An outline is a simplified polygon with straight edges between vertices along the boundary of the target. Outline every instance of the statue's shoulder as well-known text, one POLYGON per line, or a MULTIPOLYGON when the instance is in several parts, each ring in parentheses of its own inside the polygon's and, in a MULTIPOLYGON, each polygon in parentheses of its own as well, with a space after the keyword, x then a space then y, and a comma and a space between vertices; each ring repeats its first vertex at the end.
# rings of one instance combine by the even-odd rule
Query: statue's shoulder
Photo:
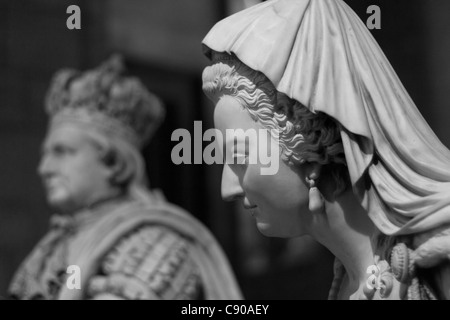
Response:
POLYGON ((201 288, 198 268, 191 254, 191 242, 175 230, 165 225, 151 224, 145 224, 123 236, 119 240, 105 256, 100 266, 98 274, 91 279, 89 286, 89 295, 94 298, 111 295, 125 299, 199 299, 201 292, 201 288))

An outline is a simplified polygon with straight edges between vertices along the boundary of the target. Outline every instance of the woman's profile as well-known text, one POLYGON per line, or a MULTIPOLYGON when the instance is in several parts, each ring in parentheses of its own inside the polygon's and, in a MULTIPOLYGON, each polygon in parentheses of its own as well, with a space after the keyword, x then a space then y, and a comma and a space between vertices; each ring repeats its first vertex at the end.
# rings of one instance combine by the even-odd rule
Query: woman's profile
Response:
POLYGON ((450 299, 450 152, 438 139, 419 112, 371 34, 353 11, 342 0, 271 0, 239 12, 217 23, 203 40, 205 52, 213 63, 203 71, 203 91, 215 103, 214 124, 222 133, 229 129, 258 130, 263 128, 278 132, 277 139, 271 139, 280 146, 280 166, 275 175, 260 175, 260 164, 248 164, 248 154, 236 154, 236 144, 246 145, 249 152, 259 145, 239 138, 223 145, 238 161, 225 163, 222 179, 222 197, 227 200, 240 199, 255 217, 258 229, 265 235, 290 238, 309 234, 336 255, 335 276, 330 292, 330 299, 450 299))

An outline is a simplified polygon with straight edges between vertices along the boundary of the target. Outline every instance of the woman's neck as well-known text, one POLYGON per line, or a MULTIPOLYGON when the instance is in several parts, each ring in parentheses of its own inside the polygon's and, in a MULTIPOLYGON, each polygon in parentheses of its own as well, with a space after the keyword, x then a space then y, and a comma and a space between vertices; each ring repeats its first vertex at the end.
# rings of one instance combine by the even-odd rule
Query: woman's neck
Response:
POLYGON ((322 224, 324 226, 316 236, 317 240, 329 249, 343 265, 346 271, 346 275, 338 297, 341 299, 348 299, 361 294, 368 277, 367 270, 369 266, 374 265, 374 252, 372 240, 372 236, 376 229, 374 225, 351 191, 352 190, 348 190, 333 201, 326 201, 326 216, 322 224))

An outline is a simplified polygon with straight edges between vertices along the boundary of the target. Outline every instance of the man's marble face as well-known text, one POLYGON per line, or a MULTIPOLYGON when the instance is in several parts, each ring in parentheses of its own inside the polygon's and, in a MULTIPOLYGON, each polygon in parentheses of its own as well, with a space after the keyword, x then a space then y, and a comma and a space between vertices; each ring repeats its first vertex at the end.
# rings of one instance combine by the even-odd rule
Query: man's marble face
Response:
POLYGON ((53 207, 58 210, 69 213, 79 210, 95 203, 107 197, 111 192, 112 187, 109 181, 112 174, 112 169, 108 167, 101 161, 98 147, 94 144, 89 136, 83 129, 73 125, 66 124, 51 129, 48 133, 43 145, 42 152, 42 156, 38 171, 43 181, 46 190, 48 203, 53 207))

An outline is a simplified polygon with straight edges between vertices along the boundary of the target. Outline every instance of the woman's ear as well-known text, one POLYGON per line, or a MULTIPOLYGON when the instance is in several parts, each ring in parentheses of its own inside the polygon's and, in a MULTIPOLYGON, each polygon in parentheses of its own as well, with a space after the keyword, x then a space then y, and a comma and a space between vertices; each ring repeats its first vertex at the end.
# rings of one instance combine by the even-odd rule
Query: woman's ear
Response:
POLYGON ((337 195, 335 191, 342 192, 337 190, 337 186, 332 172, 329 165, 323 165, 316 162, 312 162, 308 164, 306 171, 306 181, 311 189, 312 183, 318 189, 325 199, 331 200, 337 195))
POLYGON ((320 177, 322 168, 322 165, 316 162, 311 162, 310 164, 309 162, 306 171, 306 177, 307 181, 314 180, 316 183, 317 186, 318 182, 318 181, 320 177))

